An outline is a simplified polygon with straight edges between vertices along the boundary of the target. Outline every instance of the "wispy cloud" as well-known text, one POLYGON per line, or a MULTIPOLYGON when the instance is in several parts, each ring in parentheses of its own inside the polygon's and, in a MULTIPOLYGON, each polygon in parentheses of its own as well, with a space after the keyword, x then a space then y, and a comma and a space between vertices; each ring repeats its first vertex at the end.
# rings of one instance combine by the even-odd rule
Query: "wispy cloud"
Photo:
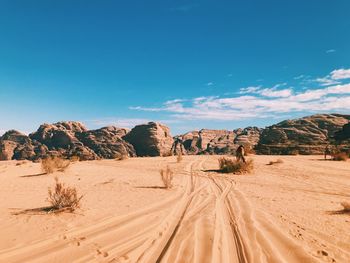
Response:
POLYGON ((330 49, 325 51, 327 52, 325 53, 333 53, 337 51, 334 49, 330 49))
POLYGON ((321 86, 328 86, 333 85, 341 83, 333 79, 328 76, 327 77, 319 78, 315 79, 316 82, 320 83, 321 86))
POLYGON ((320 83, 321 86, 328 86, 333 85, 340 84, 342 80, 350 79, 350 69, 345 69, 341 68, 343 69, 338 69, 334 70, 329 74, 326 76, 321 78, 317 78, 314 80, 313 81, 320 83))
POLYGON ((305 75, 301 75, 294 77, 295 80, 299 80, 305 78, 305 75))
POLYGON ((198 4, 194 3, 192 4, 187 4, 181 5, 171 8, 170 9, 170 10, 180 12, 188 12, 197 7, 198 7, 198 4))
POLYGON ((161 119, 157 120, 153 119, 139 118, 121 118, 107 117, 109 118, 104 118, 82 121, 85 123, 90 127, 97 128, 107 126, 113 126, 125 128, 132 128, 136 126, 136 125, 148 123, 148 122, 153 121, 169 124, 172 123, 178 123, 179 121, 180 120, 175 120, 161 119))
POLYGON ((333 80, 337 80, 350 79, 350 69, 339 69, 337 70, 333 70, 330 75, 333 80))
POLYGON ((291 95, 292 91, 292 89, 291 88, 281 89, 277 89, 279 88, 287 85, 287 83, 279 83, 281 84, 277 84, 271 88, 262 88, 262 86, 252 86, 245 88, 241 88, 240 90, 240 94, 258 94, 262 96, 269 97, 287 97, 291 95))
POLYGON ((205 85, 210 86, 214 85, 214 83, 213 82, 209 82, 205 85))
MULTIPOLYGON (((131 107, 130 109, 142 111, 156 111, 169 113, 171 118, 178 120, 215 120, 219 121, 238 120, 253 118, 276 118, 287 114, 291 114, 299 112, 307 112, 312 113, 330 111, 340 111, 342 112, 350 110, 350 83, 341 83, 339 80, 350 78, 350 70, 345 69, 333 70, 329 75, 324 78, 318 78, 319 88, 306 88, 302 90, 296 90, 292 87, 288 87, 286 83, 279 83, 272 87, 268 88, 261 86, 251 86, 240 89, 240 93, 233 95, 228 95, 228 97, 216 96, 205 96, 194 98, 190 100, 173 100, 164 102, 160 107, 131 107)), ((304 75, 299 75, 298 79, 304 78, 304 75)))

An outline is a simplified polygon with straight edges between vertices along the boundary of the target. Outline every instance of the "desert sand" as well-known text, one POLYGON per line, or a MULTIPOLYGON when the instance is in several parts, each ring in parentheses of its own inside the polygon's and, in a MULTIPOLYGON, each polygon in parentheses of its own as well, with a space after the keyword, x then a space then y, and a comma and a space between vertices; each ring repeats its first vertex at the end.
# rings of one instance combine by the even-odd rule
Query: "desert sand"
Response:
POLYGON ((321 156, 249 156, 254 162, 254 171, 248 175, 221 174, 217 172, 219 156, 184 156, 181 163, 176 163, 176 157, 132 158, 121 161, 110 160, 75 162, 65 171, 52 174, 42 174, 40 164, 27 161, 0 161, 0 263, 21 262, 194 262, 218 262, 350 262, 350 214, 342 212, 341 202, 350 200, 350 162, 323 161, 321 156), (67 185, 76 187, 79 193, 84 195, 81 208, 73 213, 46 214, 35 211, 22 213, 25 209, 33 209, 47 206, 47 189, 54 184, 55 175, 67 185), (159 170, 168 165, 174 172, 174 188, 163 190, 159 170), (272 165, 266 163, 282 158, 283 163, 272 165))

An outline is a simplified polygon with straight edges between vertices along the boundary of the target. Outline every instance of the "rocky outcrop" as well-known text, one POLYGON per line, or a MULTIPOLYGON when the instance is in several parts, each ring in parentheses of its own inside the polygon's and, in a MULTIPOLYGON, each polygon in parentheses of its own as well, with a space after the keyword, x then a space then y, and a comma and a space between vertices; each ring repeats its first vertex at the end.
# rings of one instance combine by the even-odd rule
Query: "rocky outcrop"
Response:
POLYGON ((330 140, 334 135, 338 131, 346 124, 350 121, 350 115, 330 114, 319 114, 293 120, 287 120, 271 126, 264 129, 261 135, 259 143, 256 148, 258 153, 263 154, 322 154, 326 145, 330 143, 330 140))
POLYGON ((174 140, 171 135, 168 127, 159 123, 153 122, 149 122, 148 124, 138 125, 132 129, 132 130, 122 138, 131 144, 132 144, 136 152, 137 156, 166 156, 170 154, 171 150, 174 140))
POLYGON ((82 160, 91 160, 98 159, 98 157, 94 151, 84 145, 76 136, 78 133, 88 132, 85 126, 79 122, 68 121, 66 122, 60 122, 52 124, 45 124, 41 125, 37 131, 29 135, 30 138, 39 142, 46 146, 49 150, 49 155, 55 155, 62 156, 66 157, 77 156, 82 160))
POLYGON ((183 135, 176 136, 174 144, 172 148, 173 155, 180 151, 184 154, 234 154, 237 147, 241 144, 248 148, 253 148, 258 143, 261 131, 262 130, 256 127, 249 127, 244 129, 239 129, 231 131, 227 130, 215 130, 203 129, 199 131, 195 131, 187 133, 183 135))
POLYGON ((346 124, 342 127, 343 128, 335 133, 334 138, 335 140, 341 143, 342 141, 346 140, 350 140, 350 122, 346 124))
POLYGON ((115 158, 120 155, 133 157, 136 156, 136 153, 133 146, 129 143, 123 140, 121 137, 127 135, 127 130, 118 128, 113 126, 110 126, 99 129, 81 132, 76 134, 77 138, 86 146, 92 150, 93 150, 96 155, 101 158, 109 158, 107 159, 115 158))
POLYGON ((189 132, 172 138, 169 128, 161 124, 154 122, 137 126, 130 130, 111 126, 89 131, 82 123, 72 121, 41 125, 37 131, 28 136, 20 132, 13 130, 6 132, 0 139, 0 160, 23 159, 36 160, 50 156, 59 156, 68 157, 77 156, 82 160, 93 160, 103 158, 114 158, 122 156, 165 156, 178 153, 187 154, 234 154, 239 145, 244 145, 248 150, 253 149, 260 154, 322 154, 327 144, 335 144, 334 149, 350 151, 350 115, 330 114, 319 114, 293 120, 287 120, 263 129, 255 127, 249 127, 244 129, 228 130, 217 130, 205 129, 189 132))
POLYGON ((10 130, 3 135, 0 140, 0 160, 12 160, 10 159, 25 160, 23 159, 35 160, 41 158, 46 155, 48 150, 47 147, 36 141, 31 139, 26 135, 15 130, 10 130))

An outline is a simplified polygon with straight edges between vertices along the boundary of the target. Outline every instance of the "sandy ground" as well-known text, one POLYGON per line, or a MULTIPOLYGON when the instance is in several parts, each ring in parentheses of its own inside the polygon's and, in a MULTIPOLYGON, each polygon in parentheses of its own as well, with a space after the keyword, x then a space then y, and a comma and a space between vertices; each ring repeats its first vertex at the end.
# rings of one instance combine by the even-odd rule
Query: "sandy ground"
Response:
POLYGON ((19 262, 193 262, 203 263, 211 262, 350 262, 350 214, 341 212, 341 201, 350 201, 350 162, 323 161, 320 156, 250 156, 254 161, 254 172, 249 175, 225 175, 212 171, 218 168, 217 156, 184 156, 182 163, 176 163, 176 157, 156 158, 135 158, 122 161, 108 160, 73 163, 66 171, 47 175, 40 172, 40 164, 19 161, 0 162, 0 263, 19 262), (55 175, 68 186, 75 186, 83 196, 81 208, 74 213, 48 214, 33 213, 15 214, 24 210, 47 206, 47 189, 54 184, 55 175), (158 188, 162 185, 158 171, 168 165, 174 170, 174 188, 169 190, 158 188), (266 165, 270 160, 283 159, 283 164, 266 165))

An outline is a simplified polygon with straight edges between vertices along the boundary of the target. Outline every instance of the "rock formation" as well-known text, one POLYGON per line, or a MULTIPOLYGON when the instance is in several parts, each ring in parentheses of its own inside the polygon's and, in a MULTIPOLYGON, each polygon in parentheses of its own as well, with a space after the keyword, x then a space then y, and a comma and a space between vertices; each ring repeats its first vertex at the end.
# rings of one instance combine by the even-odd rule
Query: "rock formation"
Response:
POLYGON ((122 138, 131 144, 132 144, 136 152, 137 156, 166 156, 170 154, 171 150, 174 140, 171 135, 168 127, 159 123, 153 122, 149 122, 148 124, 138 125, 133 128, 130 132, 122 138))
POLYGON ((101 158, 109 158, 107 159, 115 158, 120 155, 125 156, 135 157, 136 153, 133 146, 120 137, 127 135, 127 130, 118 128, 113 126, 110 126, 99 129, 81 132, 82 133, 76 133, 77 138, 86 146, 92 150, 93 150, 95 154, 101 158))
POLYGON ((47 147, 23 134, 15 130, 10 130, 3 135, 0 140, 0 160, 12 160, 10 159, 25 160, 23 159, 35 160, 41 158, 46 155, 47 151, 47 147))
POLYGON ((264 129, 261 135, 259 143, 257 147, 257 152, 261 154, 322 154, 326 145, 330 142, 330 139, 334 136, 335 132, 340 130, 350 119, 350 115, 330 114, 319 114, 292 120, 287 120, 271 126, 264 129))
POLYGON ((51 155, 67 157, 77 156, 82 160, 93 160, 103 158, 114 158, 122 156, 165 156, 178 153, 195 155, 196 154, 234 154, 237 147, 242 144, 248 149, 254 149, 259 154, 322 154, 327 144, 336 144, 338 150, 350 150, 350 115, 330 114, 319 114, 293 120, 287 120, 263 129, 255 127, 249 127, 242 129, 230 130, 215 130, 205 129, 189 132, 172 138, 169 128, 161 124, 153 122, 137 126, 130 130, 111 126, 89 131, 82 123, 72 121, 41 125, 37 131, 28 136, 15 130, 7 131, 0 139, 0 160, 22 159, 37 160, 51 155))
POLYGON ((174 137, 175 141, 172 149, 173 155, 180 151, 184 154, 234 154, 237 147, 242 144, 246 147, 252 149, 258 143, 261 131, 261 129, 254 127, 249 127, 244 129, 239 129, 231 131, 225 130, 215 130, 203 129, 199 131, 194 131, 181 135, 174 137))

